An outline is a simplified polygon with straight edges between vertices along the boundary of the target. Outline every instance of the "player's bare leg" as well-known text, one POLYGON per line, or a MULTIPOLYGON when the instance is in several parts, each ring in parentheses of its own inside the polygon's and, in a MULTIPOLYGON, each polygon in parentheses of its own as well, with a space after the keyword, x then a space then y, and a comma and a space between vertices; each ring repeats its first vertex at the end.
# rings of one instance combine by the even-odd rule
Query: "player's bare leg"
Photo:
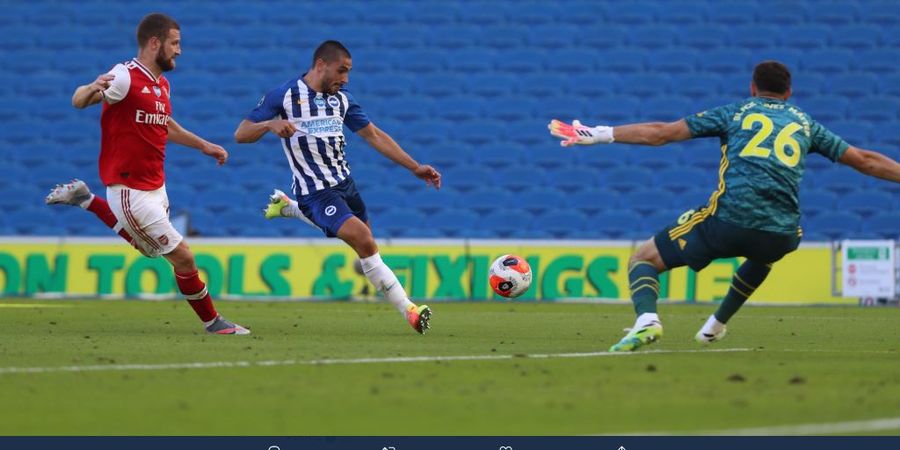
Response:
POLYGON ((91 212, 107 226, 134 247, 140 249, 134 245, 134 240, 122 227, 117 220, 105 199, 92 193, 86 183, 78 179, 74 179, 70 182, 56 185, 45 198, 45 202, 50 205, 57 204, 76 206, 91 212))
POLYGON ((419 306, 410 301, 403 287, 395 275, 388 266, 384 264, 378 252, 378 248, 369 226, 356 217, 350 217, 338 230, 337 235, 355 250, 359 257, 363 272, 367 278, 404 317, 413 328, 422 335, 430 328, 431 309, 426 305, 419 306))
POLYGON ((206 285, 200 279, 198 270, 196 266, 194 256, 188 245, 182 240, 174 250, 164 256, 173 266, 178 287, 194 311, 204 324, 206 331, 213 334, 245 335, 250 334, 249 330, 225 319, 217 313, 206 285))
POLYGON ((653 239, 652 238, 642 243, 629 259, 629 280, 632 299, 637 316, 635 323, 623 338, 608 350, 612 352, 633 351, 641 347, 655 342, 662 337, 663 331, 662 325, 657 314, 656 304, 659 293, 658 273, 668 270, 664 264, 653 239))

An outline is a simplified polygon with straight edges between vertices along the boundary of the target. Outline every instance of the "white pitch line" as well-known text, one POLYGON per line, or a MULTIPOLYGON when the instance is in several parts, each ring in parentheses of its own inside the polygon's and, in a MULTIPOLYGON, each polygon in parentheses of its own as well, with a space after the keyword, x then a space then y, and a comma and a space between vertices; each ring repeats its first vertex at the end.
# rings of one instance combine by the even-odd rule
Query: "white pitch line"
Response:
POLYGON ((405 363, 451 361, 505 360, 518 359, 580 358, 662 354, 743 352, 756 351, 750 348, 726 348, 722 349, 686 350, 655 350, 631 353, 587 352, 583 353, 529 354, 440 356, 427 356, 339 359, 239 361, 198 362, 188 363, 96 365, 45 367, 0 367, 0 375, 15 374, 78 372, 127 371, 197 369, 261 367, 304 365, 376 364, 381 363, 405 363))
POLYGON ((688 431, 657 431, 642 433, 630 433, 602 434, 606 436, 671 436, 675 435, 728 436, 799 436, 822 435, 839 435, 849 433, 860 433, 900 429, 900 417, 867 420, 827 423, 788 425, 765 427, 728 429, 722 430, 688 431))

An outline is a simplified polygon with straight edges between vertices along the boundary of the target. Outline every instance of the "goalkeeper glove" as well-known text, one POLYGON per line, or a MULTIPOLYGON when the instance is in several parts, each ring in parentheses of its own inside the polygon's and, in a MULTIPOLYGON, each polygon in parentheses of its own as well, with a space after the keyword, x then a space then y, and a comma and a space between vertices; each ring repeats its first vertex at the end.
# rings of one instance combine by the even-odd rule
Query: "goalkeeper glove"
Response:
POLYGON ((547 125, 552 135, 563 140, 560 142, 561 146, 566 147, 577 144, 582 145, 591 145, 600 143, 607 144, 614 142, 613 127, 605 126, 587 127, 581 124, 579 120, 574 120, 571 125, 554 119, 547 125))

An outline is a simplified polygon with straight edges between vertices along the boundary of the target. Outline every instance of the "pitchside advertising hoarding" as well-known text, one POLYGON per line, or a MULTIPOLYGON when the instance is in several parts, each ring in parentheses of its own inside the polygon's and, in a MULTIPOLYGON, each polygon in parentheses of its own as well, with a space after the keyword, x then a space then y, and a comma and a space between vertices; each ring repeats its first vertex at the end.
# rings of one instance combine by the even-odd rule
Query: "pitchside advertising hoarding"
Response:
MULTIPOLYGON (((384 261, 393 269, 413 299, 482 301, 499 298, 490 289, 487 279, 488 266, 497 257, 511 252, 527 259, 534 272, 534 284, 518 301, 561 301, 571 299, 597 299, 628 301, 627 263, 634 243, 617 241, 529 241, 397 240, 379 243, 384 261)), ((190 242, 199 267, 213 296, 258 299, 328 299, 375 298, 370 285, 354 268, 355 253, 337 240, 195 239, 190 242)), ((146 258, 117 239, 40 239, 0 238, 0 290, 3 296, 134 297, 178 297, 172 269, 165 260, 146 258)), ((856 303, 855 299, 833 297, 831 287, 831 247, 826 244, 807 244, 777 263, 769 277, 753 298, 758 301, 784 303, 856 303)), ((661 298, 689 302, 710 302, 724 298, 740 258, 717 260, 699 274, 683 267, 661 277, 661 298)))

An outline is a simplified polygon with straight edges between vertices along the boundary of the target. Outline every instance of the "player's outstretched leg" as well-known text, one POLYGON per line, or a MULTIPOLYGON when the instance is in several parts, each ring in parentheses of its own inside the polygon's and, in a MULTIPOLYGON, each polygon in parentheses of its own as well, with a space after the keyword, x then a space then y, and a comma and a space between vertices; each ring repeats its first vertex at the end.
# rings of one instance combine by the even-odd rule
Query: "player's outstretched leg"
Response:
POLYGON ((313 222, 302 213, 297 202, 291 198, 281 190, 275 189, 269 197, 269 202, 263 210, 265 219, 270 219, 282 217, 299 219, 314 227, 319 228, 313 222))
POLYGON ((355 250, 360 258, 360 262, 363 273, 376 289, 382 292, 385 298, 399 311, 414 330, 421 334, 425 334, 430 327, 430 321, 433 311, 426 305, 417 305, 409 300, 405 291, 394 273, 383 261, 378 251, 377 245, 368 226, 356 217, 351 217, 340 226, 337 235, 355 250))
POLYGON ((650 239, 642 244, 632 255, 629 260, 629 279, 631 296, 637 318, 633 326, 619 342, 610 347, 609 352, 618 352, 633 351, 657 341, 663 336, 663 328, 657 313, 657 301, 659 294, 659 285, 658 276, 661 271, 666 270, 654 240, 650 239))
POLYGON ((728 292, 716 312, 711 315, 695 336, 695 340, 701 343, 711 343, 722 339, 726 334, 726 323, 741 307, 766 278, 773 265, 746 260, 739 268, 733 278, 728 292))
POLYGON ((130 244, 134 246, 133 238, 126 232, 118 222, 105 199, 92 193, 86 183, 79 179, 75 179, 68 183, 56 185, 45 198, 46 204, 62 204, 75 206, 83 208, 97 216, 102 222, 130 244))
POLYGON ((172 263, 176 279, 176 283, 189 304, 203 323, 206 331, 211 334, 234 335, 247 335, 251 332, 246 328, 229 321, 217 313, 206 285, 200 279, 198 271, 194 262, 193 254, 184 242, 181 242, 174 251, 166 255, 166 259, 172 263))

